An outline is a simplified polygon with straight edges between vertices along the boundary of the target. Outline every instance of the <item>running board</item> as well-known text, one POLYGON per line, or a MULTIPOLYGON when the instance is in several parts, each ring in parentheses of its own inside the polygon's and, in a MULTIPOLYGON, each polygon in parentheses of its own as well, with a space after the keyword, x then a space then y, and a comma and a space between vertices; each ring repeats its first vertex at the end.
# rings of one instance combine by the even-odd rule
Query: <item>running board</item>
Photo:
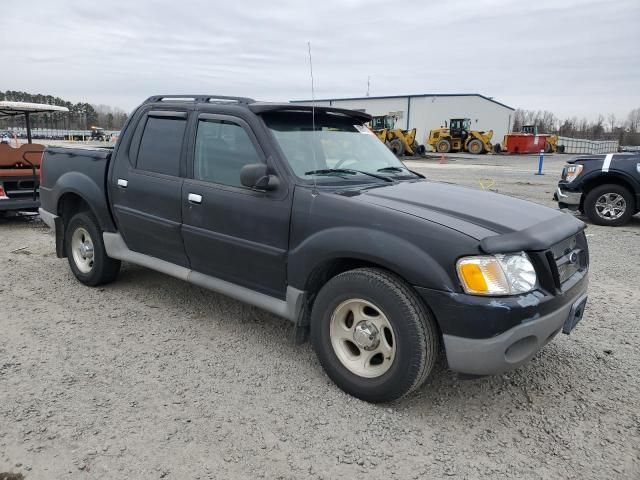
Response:
POLYGON ((132 251, 127 247, 120 233, 103 232, 103 237, 105 249, 108 256, 112 258, 133 263, 177 278, 198 286, 205 288, 257 307, 279 316, 286 318, 293 322, 297 321, 303 305, 304 292, 290 286, 287 287, 286 300, 281 300, 212 276, 207 275, 151 256, 132 251))

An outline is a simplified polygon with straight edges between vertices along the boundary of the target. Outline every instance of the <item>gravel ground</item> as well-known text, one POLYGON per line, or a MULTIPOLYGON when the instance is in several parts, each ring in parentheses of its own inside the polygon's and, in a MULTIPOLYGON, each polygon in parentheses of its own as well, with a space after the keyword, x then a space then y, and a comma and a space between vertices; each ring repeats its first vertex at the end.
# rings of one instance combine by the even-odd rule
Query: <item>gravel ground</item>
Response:
MULTIPOLYGON (((591 479, 640 477, 640 326, 637 319, 640 308, 640 217, 618 229, 588 226, 592 262, 590 296, 585 318, 571 336, 559 336, 524 367, 504 375, 463 381, 440 364, 426 385, 414 395, 389 405, 373 406, 338 391, 321 370, 309 345, 294 346, 288 321, 146 269, 126 264, 117 282, 99 289, 85 288, 74 279, 65 260, 55 258, 53 236, 36 216, 0 220, 0 472, 21 472, 27 479, 78 478, 373 478, 562 478, 591 479)), ((450 157, 446 165, 433 160, 407 162, 433 179, 487 188, 554 207, 551 197, 563 160, 560 156, 546 160, 546 176, 533 176, 538 161, 533 157, 450 157)))

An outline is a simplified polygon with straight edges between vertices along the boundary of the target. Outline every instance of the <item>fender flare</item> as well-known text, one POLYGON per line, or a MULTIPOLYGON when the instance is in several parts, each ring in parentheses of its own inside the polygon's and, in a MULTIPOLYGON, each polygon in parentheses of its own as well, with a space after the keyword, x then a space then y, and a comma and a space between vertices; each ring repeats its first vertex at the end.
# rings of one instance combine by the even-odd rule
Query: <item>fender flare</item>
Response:
POLYGON ((55 192, 54 194, 56 209, 58 211, 60 199, 67 193, 72 193, 83 199, 88 205, 91 211, 98 221, 99 225, 103 231, 114 232, 116 231, 107 202, 106 193, 88 176, 82 173, 74 171, 70 171, 65 173, 59 177, 54 188, 55 192))
POLYGON ((288 273, 289 285, 304 290, 308 277, 321 265, 330 260, 353 259, 373 263, 391 271, 400 276, 411 285, 450 291, 456 291, 449 273, 432 257, 424 250, 402 238, 387 232, 359 227, 336 227, 317 232, 309 237, 289 252, 288 273))

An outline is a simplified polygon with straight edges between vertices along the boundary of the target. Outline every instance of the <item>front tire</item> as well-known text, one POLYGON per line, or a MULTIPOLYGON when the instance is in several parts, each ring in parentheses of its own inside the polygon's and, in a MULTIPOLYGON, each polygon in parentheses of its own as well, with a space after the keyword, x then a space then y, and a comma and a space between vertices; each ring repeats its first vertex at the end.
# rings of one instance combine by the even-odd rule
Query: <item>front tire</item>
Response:
POLYGON ((484 149, 484 147, 481 141, 477 139, 472 139, 468 144, 467 149, 469 153, 476 155, 483 153, 484 149))
POLYGON ((634 198, 629 190, 617 184, 606 184, 593 188, 586 196, 584 202, 584 211, 588 218, 596 225, 611 226, 620 226, 626 224, 632 216, 634 212, 634 198))
POLYGON ((389 147, 392 152, 398 157, 404 155, 405 151, 404 145, 401 140, 396 138, 396 139, 391 140, 389 143, 389 147))
POLYGON ((363 268, 345 272, 329 280, 320 291, 314 303, 311 320, 311 340, 320 362, 329 377, 345 392, 368 402, 386 402, 398 399, 420 387, 429 375, 436 361, 439 345, 439 334, 433 318, 412 289, 398 277, 381 269, 363 268))
POLYGON ((72 217, 66 226, 65 237, 65 250, 71 270, 80 282, 89 286, 96 286, 111 282, 116 279, 120 268, 120 261, 108 257, 105 250, 101 232, 94 216, 88 212, 79 212, 72 217))

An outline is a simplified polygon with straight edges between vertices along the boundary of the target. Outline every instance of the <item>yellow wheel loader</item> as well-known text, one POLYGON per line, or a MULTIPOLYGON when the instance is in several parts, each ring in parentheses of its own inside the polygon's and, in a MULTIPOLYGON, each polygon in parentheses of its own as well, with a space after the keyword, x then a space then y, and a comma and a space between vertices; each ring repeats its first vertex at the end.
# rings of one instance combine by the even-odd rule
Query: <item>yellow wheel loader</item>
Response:
POLYGON ((424 153, 424 146, 419 145, 416 140, 416 129, 402 130, 395 127, 396 117, 392 115, 384 115, 382 116, 374 116, 370 123, 371 129, 376 136, 397 156, 408 155, 418 155, 424 153))
POLYGON ((521 129, 521 133, 544 136, 546 140, 545 153, 564 153, 565 148, 564 145, 558 145, 558 141, 559 139, 558 135, 552 134, 538 134, 536 125, 524 125, 521 129))
POLYGON ((494 151, 491 142, 493 134, 493 129, 487 132, 481 131, 471 130, 471 120, 467 118, 462 119, 450 119, 449 126, 442 127, 430 131, 427 142, 437 153, 445 153, 465 151, 474 154, 480 154, 494 151))

